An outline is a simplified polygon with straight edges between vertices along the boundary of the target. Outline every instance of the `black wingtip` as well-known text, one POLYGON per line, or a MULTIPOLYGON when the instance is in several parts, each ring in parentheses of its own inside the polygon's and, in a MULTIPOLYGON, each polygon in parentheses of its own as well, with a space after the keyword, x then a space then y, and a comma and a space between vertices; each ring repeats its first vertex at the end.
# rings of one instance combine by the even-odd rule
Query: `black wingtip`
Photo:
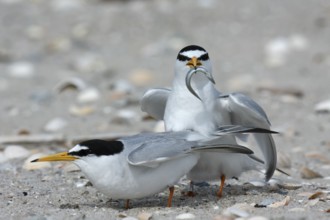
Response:
POLYGON ((278 134, 280 133, 272 130, 271 130, 260 128, 251 128, 249 131, 249 132, 254 133, 269 133, 274 134, 278 134))

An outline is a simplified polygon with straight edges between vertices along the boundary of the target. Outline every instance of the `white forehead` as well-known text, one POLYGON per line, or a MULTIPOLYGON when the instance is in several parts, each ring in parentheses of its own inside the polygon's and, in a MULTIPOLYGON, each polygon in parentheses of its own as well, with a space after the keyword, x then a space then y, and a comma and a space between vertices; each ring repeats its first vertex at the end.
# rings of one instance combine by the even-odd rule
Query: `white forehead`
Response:
POLYGON ((71 152, 79 152, 81 150, 87 150, 88 148, 89 147, 79 145, 78 143, 77 145, 73 147, 73 148, 68 151, 71 152))
POLYGON ((207 52, 199 50, 188 50, 190 51, 185 51, 179 54, 186 56, 187 57, 193 58, 191 57, 200 57, 202 55, 206 54, 207 52))

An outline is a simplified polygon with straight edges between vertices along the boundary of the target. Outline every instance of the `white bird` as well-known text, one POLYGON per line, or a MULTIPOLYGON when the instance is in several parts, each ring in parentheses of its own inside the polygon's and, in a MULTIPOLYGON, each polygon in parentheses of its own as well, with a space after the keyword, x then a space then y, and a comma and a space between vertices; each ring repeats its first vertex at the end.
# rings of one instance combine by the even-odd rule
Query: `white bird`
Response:
MULTIPOLYGON (((129 199, 141 198, 158 193, 169 187, 170 191, 167 205, 171 206, 174 189, 173 185, 177 183, 181 177, 187 173, 197 164, 202 152, 214 152, 244 154, 252 154, 253 152, 248 148, 238 145, 232 145, 227 143, 227 138, 234 134, 246 132, 259 132, 260 129, 249 128, 238 126, 226 126, 220 129, 211 137, 206 137, 196 132, 190 131, 155 133, 142 133, 137 135, 126 137, 111 141, 97 140, 91 140, 85 141, 77 145, 67 152, 64 152, 47 156, 31 161, 32 162, 55 161, 73 161, 81 170, 96 188, 101 192, 113 199, 126 199, 126 209, 129 204, 129 199)), ((261 132, 270 132, 263 129, 261 132)))
MULTIPOLYGON (((141 109, 157 119, 164 120, 166 131, 180 131, 188 129, 200 132, 202 134, 209 135, 218 127, 222 125, 239 125, 257 127, 266 129, 270 129, 270 123, 264 110, 254 101, 249 97, 243 94, 239 93, 222 94, 215 88, 213 79, 211 62, 207 51, 200 46, 190 45, 179 51, 175 65, 175 74, 172 86, 172 89, 159 88, 155 89, 149 89, 144 95, 141 101, 141 109)), ((194 181, 215 179, 221 177, 221 184, 218 194, 221 198, 223 184, 226 177, 232 177, 238 175, 244 171, 255 167, 256 160, 263 163, 260 159, 248 157, 245 155, 232 155, 228 157, 224 155, 205 153, 200 161, 192 171, 187 176, 194 181)), ((253 134, 262 153, 265 161, 265 178, 267 182, 272 176, 276 168, 277 158, 276 148, 271 134, 253 134)), ((229 143, 236 144, 236 140, 233 138, 229 143)))

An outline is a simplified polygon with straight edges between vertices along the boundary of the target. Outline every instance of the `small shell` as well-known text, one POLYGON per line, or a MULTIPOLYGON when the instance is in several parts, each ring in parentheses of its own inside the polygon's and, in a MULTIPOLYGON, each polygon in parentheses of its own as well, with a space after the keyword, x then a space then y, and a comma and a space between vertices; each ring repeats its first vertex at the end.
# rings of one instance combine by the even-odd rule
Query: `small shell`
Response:
POLYGON ((29 151, 23 147, 18 145, 10 145, 6 147, 4 151, 4 156, 9 159, 20 158, 28 157, 31 154, 30 151, 29 151))
POLYGON ((95 88, 88 88, 80 92, 77 98, 78 102, 82 103, 93 102, 99 99, 100 98, 100 94, 98 90, 95 88))
POLYGON ((302 186, 301 184, 289 183, 285 183, 281 184, 278 184, 279 187, 284 189, 291 190, 296 190, 302 187, 302 186))
POLYGON ((23 61, 21 62, 17 62, 10 64, 8 68, 8 73, 9 71, 10 76, 17 78, 31 78, 35 73, 35 68, 33 64, 29 62, 23 61))
POLYGON ((150 220, 152 217, 152 213, 144 212, 142 212, 138 214, 137 217, 139 220, 150 220))
POLYGON ((78 117, 86 116, 92 114, 95 110, 95 108, 91 106, 85 106, 81 107, 75 106, 71 106, 69 109, 70 114, 74 116, 80 116, 78 117))
POLYGON ((58 118, 55 118, 51 120, 45 125, 44 130, 48 132, 57 132, 61 130, 65 127, 66 127, 68 123, 67 122, 67 121, 62 118, 56 117, 58 118))
POLYGON ((69 78, 62 81, 55 86, 55 91, 59 93, 63 92, 67 90, 77 90, 81 91, 84 90, 87 86, 87 84, 81 79, 77 77, 71 77, 73 78, 69 78))
POLYGON ((306 167, 303 167, 300 172, 302 178, 307 179, 311 179, 320 178, 324 177, 322 175, 306 167))
POLYGON ((315 194, 310 195, 308 199, 311 200, 313 200, 319 198, 326 198, 326 194, 325 193, 321 191, 318 191, 314 193, 315 194))
POLYGON ((291 199, 291 198, 290 196, 286 196, 282 201, 276 202, 267 206, 267 207, 276 208, 284 206, 287 206, 289 203, 291 199))
POLYGON ((326 100, 324 101, 323 101, 319 103, 315 106, 315 111, 318 113, 329 113, 330 111, 330 100, 326 100))
POLYGON ((330 160, 324 155, 317 152, 308 152, 310 153, 306 153, 305 156, 305 157, 313 159, 316 159, 325 164, 330 164, 330 160))
POLYGON ((185 213, 177 215, 175 219, 181 219, 179 220, 190 219, 195 219, 196 216, 190 213, 185 213))

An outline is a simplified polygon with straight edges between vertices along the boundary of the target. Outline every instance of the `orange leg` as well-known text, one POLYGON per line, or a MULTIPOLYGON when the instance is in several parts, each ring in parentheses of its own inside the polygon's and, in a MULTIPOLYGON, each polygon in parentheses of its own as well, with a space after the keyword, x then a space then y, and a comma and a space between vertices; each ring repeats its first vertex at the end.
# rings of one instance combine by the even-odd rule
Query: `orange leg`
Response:
POLYGON ((221 181, 219 189, 218 193, 217 191, 217 195, 220 199, 222 196, 222 194, 225 181, 226 178, 225 175, 221 175, 221 181))
POLYGON ((126 200, 125 209, 129 209, 129 201, 131 200, 128 199, 126 200))
POLYGON ((167 204, 167 207, 171 207, 172 205, 172 200, 174 192, 174 186, 170 186, 172 187, 169 187, 169 191, 170 191, 167 204))

